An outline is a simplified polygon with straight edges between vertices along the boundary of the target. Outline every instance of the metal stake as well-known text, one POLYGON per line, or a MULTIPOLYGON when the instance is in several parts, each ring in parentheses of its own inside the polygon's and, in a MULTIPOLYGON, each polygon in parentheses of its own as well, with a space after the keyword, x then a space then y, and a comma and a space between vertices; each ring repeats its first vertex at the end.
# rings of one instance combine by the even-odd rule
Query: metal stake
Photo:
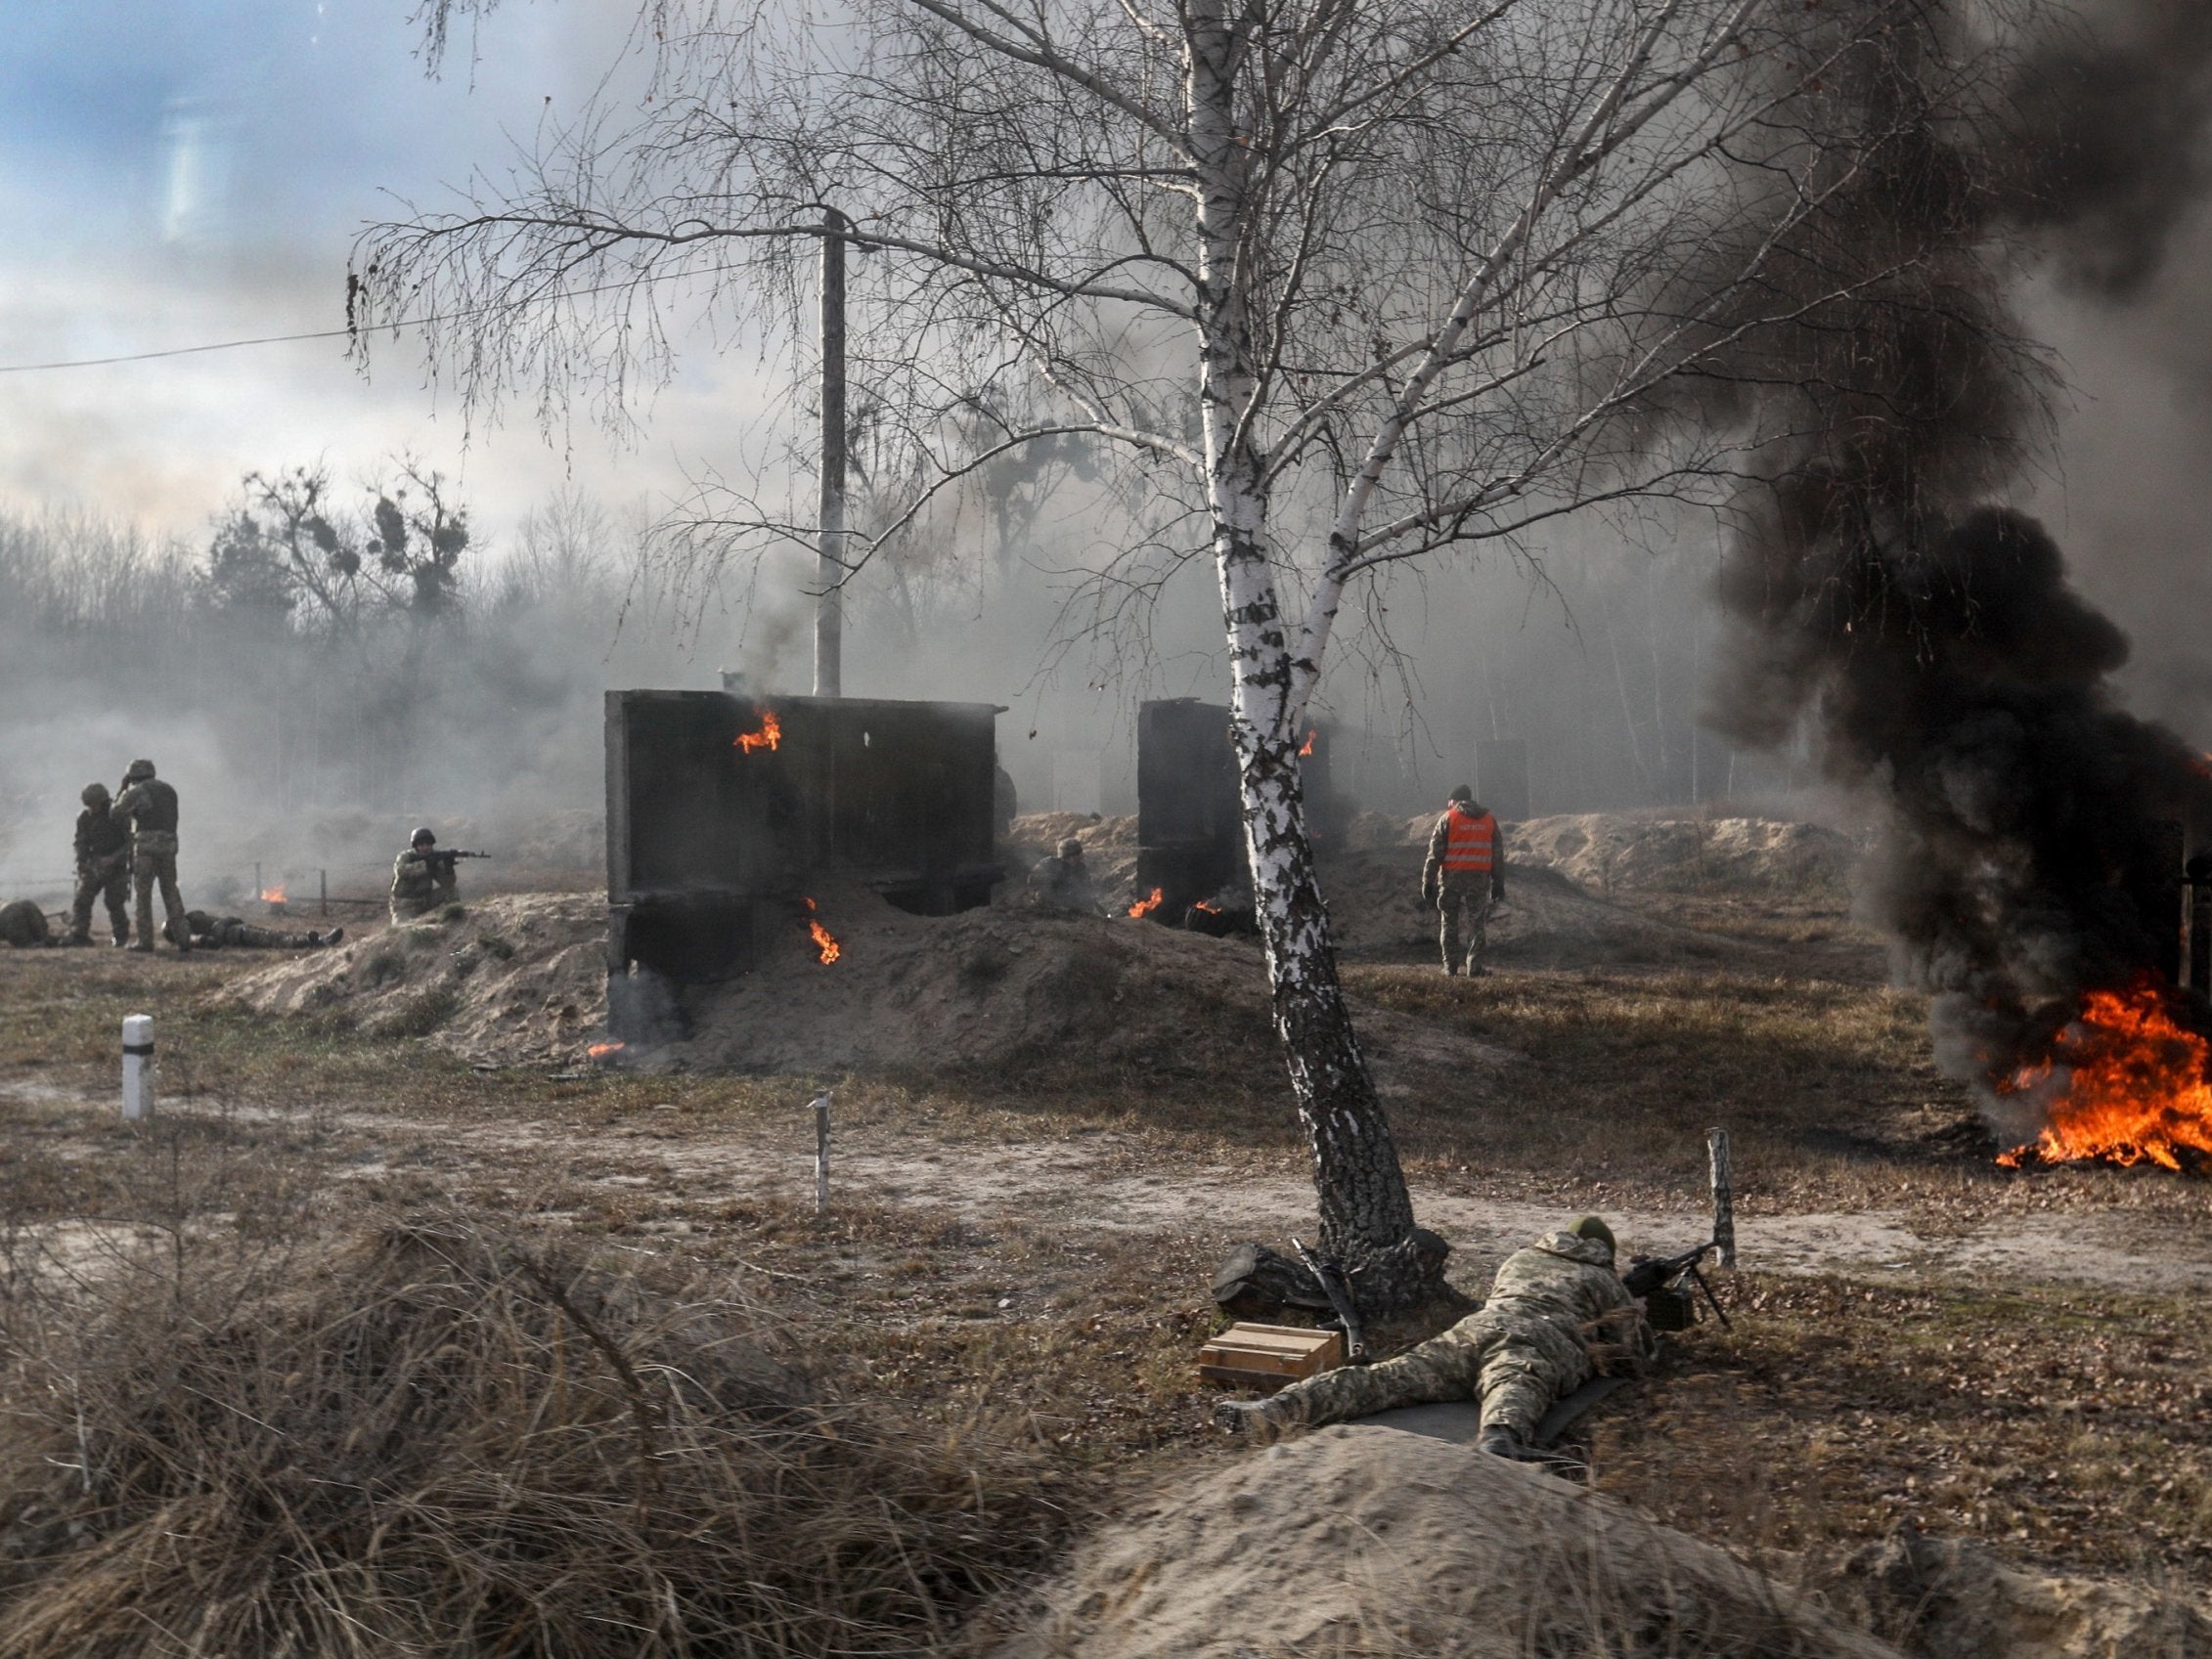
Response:
POLYGON ((1708 1129, 1709 1177, 1713 1213, 1713 1237, 1721 1267, 1733 1268, 1736 1262, 1729 1135, 1725 1129, 1716 1126, 1708 1129))
POLYGON ((825 1090, 813 1101, 817 1139, 816 1177, 817 1213, 825 1212, 828 1201, 828 1176, 830 1142, 830 1108, 832 1093, 825 1090))

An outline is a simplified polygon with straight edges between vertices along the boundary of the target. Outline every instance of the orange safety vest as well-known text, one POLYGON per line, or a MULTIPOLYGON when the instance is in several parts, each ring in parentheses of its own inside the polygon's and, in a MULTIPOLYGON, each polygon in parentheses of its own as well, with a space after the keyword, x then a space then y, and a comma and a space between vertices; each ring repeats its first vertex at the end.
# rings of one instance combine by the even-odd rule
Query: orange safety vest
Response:
POLYGON ((1444 873, 1492 873, 1494 866, 1498 827, 1495 815, 1486 811, 1478 817, 1467 814, 1455 804, 1447 810, 1447 838, 1440 867, 1444 873))

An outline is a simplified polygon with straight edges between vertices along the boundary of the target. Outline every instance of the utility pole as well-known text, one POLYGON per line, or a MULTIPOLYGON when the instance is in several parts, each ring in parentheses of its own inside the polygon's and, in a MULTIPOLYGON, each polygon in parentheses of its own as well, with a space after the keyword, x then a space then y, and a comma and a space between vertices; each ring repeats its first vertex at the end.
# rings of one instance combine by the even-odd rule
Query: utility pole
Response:
POLYGON ((820 589, 816 615, 814 695, 841 697, 842 582, 846 574, 845 486, 847 470, 845 357, 845 237, 852 223, 835 208, 824 208, 820 289, 821 422, 818 578, 820 589))

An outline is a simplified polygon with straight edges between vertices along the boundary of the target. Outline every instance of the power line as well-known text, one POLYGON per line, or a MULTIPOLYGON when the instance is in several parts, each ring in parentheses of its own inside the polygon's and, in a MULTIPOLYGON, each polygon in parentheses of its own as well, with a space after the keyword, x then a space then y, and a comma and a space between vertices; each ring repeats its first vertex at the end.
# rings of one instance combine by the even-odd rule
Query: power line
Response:
POLYGON ((353 331, 343 328, 255 337, 105 357, 0 366, 0 373, 16 373, 127 364, 272 344, 346 337, 353 331))
MULTIPOLYGON (((351 337, 371 329, 338 328, 256 337, 93 358, 0 366, 0 375, 137 363, 267 345, 351 337)), ((730 274, 741 267, 731 264, 699 269, 650 272, 630 279, 567 290, 557 297, 571 299, 640 286, 651 283, 730 274)), ((404 319, 375 325, 374 332, 455 322, 495 309, 514 309, 490 306, 447 314, 404 319)))

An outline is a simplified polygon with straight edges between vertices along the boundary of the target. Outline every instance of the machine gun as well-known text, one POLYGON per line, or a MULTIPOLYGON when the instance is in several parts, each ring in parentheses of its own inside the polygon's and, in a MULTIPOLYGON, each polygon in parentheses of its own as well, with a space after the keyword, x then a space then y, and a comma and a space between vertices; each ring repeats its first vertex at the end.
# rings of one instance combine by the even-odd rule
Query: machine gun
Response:
POLYGON ((1354 1301, 1340 1263, 1319 1257, 1294 1236, 1291 1241, 1298 1255, 1320 1286, 1344 1332, 1348 1360, 1353 1364, 1365 1364, 1367 1352, 1354 1301))
POLYGON ((1695 1320, 1695 1298, 1681 1285, 1687 1280, 1701 1291, 1725 1330, 1730 1325, 1700 1266, 1704 1255, 1721 1247, 1718 1240, 1710 1240, 1673 1257, 1640 1259, 1632 1263, 1621 1279, 1630 1294, 1646 1301, 1652 1327, 1657 1331, 1685 1330, 1695 1320))

